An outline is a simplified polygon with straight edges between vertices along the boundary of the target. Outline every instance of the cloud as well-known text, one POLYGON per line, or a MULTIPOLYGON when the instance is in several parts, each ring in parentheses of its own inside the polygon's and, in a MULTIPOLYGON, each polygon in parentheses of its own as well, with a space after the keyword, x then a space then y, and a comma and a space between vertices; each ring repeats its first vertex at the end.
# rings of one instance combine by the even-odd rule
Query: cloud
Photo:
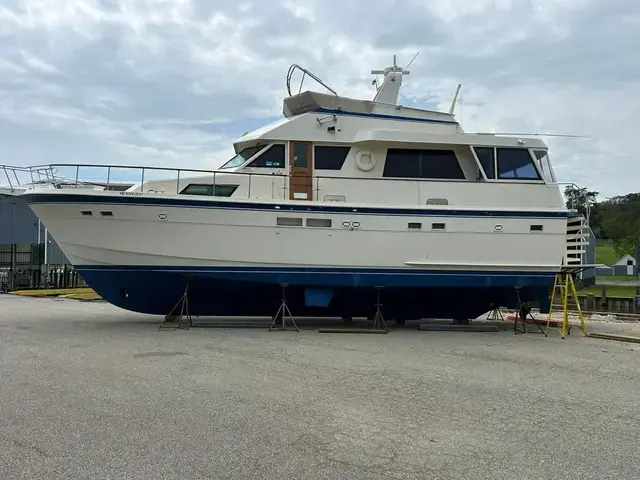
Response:
POLYGON ((635 179, 640 172, 635 160, 639 150, 634 140, 640 104, 640 69, 636 49, 640 42, 640 6, 633 0, 484 0, 384 1, 290 0, 225 2, 218 0, 70 0, 0 0, 0 151, 6 163, 27 164, 46 162, 98 162, 202 167, 217 167, 232 154, 232 141, 243 133, 280 117, 286 71, 291 63, 298 63, 314 71, 342 95, 373 98, 369 69, 385 67, 394 53, 405 64, 419 51, 403 90, 402 103, 447 110, 457 83, 463 83, 461 102, 455 112, 466 131, 529 132, 589 135, 590 139, 546 137, 559 180, 573 181, 609 196, 637 189, 635 179))

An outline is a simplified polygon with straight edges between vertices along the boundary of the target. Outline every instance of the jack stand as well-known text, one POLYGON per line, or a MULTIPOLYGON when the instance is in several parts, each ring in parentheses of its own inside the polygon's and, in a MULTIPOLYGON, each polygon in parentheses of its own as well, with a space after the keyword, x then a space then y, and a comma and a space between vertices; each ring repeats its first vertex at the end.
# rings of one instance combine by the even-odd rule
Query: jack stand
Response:
POLYGON ((282 288, 282 301, 280 306, 278 310, 273 319, 268 331, 270 332, 275 326, 279 316, 281 317, 281 327, 276 330, 286 331, 285 320, 287 315, 291 321, 297 332, 300 332, 295 321, 287 304, 286 297, 286 288, 290 285, 286 284, 281 284, 282 288))
POLYGON ((517 310, 514 321, 514 335, 518 334, 518 318, 522 323, 522 331, 519 333, 528 333, 526 326, 528 317, 537 326, 540 332, 544 334, 544 330, 539 324, 535 322, 535 319, 530 312, 530 308, 521 300, 519 292, 519 288, 516 288, 517 304, 517 310))
POLYGON ((502 322, 504 321, 504 317, 501 310, 500 311, 500 307, 496 307, 493 305, 491 305, 492 309, 489 313, 486 319, 488 321, 498 321, 502 322))
POLYGON ((388 331, 387 325, 382 314, 381 309, 383 305, 380 301, 380 290, 384 287, 376 286, 377 296, 376 310, 375 314, 373 318, 373 330, 381 330, 388 331))
POLYGON ((193 325, 191 314, 189 309, 188 292, 190 281, 194 277, 185 277, 185 289, 183 294, 171 311, 165 318, 161 325, 159 326, 159 330, 173 330, 185 328, 188 329, 193 325), (189 327, 182 327, 182 320, 185 315, 189 321, 189 327), (173 322, 174 319, 176 322, 175 326, 166 326, 167 322, 173 322), (180 305, 180 313, 177 315, 174 313, 178 307, 180 305))

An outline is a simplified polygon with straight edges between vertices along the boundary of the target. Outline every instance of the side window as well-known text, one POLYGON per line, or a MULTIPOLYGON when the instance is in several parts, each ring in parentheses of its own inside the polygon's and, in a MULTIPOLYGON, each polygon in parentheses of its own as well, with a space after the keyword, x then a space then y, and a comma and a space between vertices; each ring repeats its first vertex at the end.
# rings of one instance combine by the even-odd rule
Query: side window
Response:
POLYGON ((544 150, 534 150, 534 154, 539 163, 540 171, 541 169, 543 178, 549 182, 556 182, 555 176, 551 167, 548 152, 544 150))
POLYGON ((420 177, 420 150, 398 149, 388 149, 383 173, 383 177, 416 178, 420 177))
POLYGON ((314 146, 314 168, 320 170, 341 170, 351 147, 333 146, 314 146))
POLYGON ((464 180, 465 177, 453 150, 423 150, 421 153, 420 177, 434 179, 449 179, 464 180))
POLYGON ((383 177, 415 178, 436 179, 447 179, 464 180, 465 177, 453 150, 424 150, 402 149, 388 149, 383 173, 383 177))
POLYGON ((535 167, 528 149, 516 148, 497 148, 498 179, 512 179, 535 180, 540 180, 540 176, 535 167))
POLYGON ((475 152, 482 167, 486 175, 487 179, 495 179, 496 177, 495 173, 494 152, 494 147, 474 147, 475 152))
POLYGON ((190 184, 182 190, 179 194, 188 195, 215 196, 224 197, 231 197, 238 187, 238 185, 215 185, 215 190, 213 184, 190 184))
POLYGON ((231 197, 238 187, 238 185, 215 185, 214 196, 221 197, 231 197))
POLYGON ((274 144, 250 163, 246 167, 261 168, 285 168, 285 147, 281 144, 274 144))
POLYGON ((195 195, 212 196, 212 185, 202 184, 190 184, 182 190, 179 194, 190 195, 195 195))

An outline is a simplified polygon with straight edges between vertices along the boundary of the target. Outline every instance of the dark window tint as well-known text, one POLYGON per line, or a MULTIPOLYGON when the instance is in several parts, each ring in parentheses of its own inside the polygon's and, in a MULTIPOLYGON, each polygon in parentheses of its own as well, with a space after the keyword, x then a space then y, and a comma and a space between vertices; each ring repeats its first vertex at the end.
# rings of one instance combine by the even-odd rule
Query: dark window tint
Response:
POLYGON ((235 191, 238 187, 238 185, 216 185, 214 190, 214 185, 204 184, 190 184, 182 190, 179 194, 192 195, 214 196, 225 197, 230 197, 235 191))
POLYGON ((383 173, 383 177, 419 178, 420 178, 420 150, 388 149, 383 173))
POLYGON ((446 228, 446 224, 444 223, 432 223, 432 229, 435 230, 443 230, 446 228))
POLYGON ((497 148, 498 179, 514 179, 539 180, 540 176, 535 168, 533 161, 527 149, 513 148, 497 148))
POLYGON ((272 146, 260 155, 249 164, 248 167, 265 168, 285 168, 285 149, 284 145, 277 144, 272 146))
POLYGON ((423 150, 401 149, 388 149, 383 176, 388 177, 415 178, 446 179, 466 179, 453 150, 423 150))
POLYGON ((421 155, 421 178, 446 179, 466 179, 454 152, 450 150, 424 150, 421 155))
POLYGON ((325 170, 341 170, 347 156, 351 147, 324 146, 315 146, 314 151, 314 165, 316 169, 325 170))
POLYGON ((201 195, 208 196, 212 195, 212 185, 202 184, 190 184, 180 192, 181 194, 192 195, 201 195))
POLYGON ((215 185, 214 195, 212 196, 223 197, 231 197, 238 187, 238 185, 215 185))
POLYGON ((309 159, 308 158, 309 152, 308 148, 308 144, 304 143, 294 142, 292 150, 293 156, 292 163, 294 167, 303 168, 307 168, 309 159))
POLYGON ((492 147, 474 147, 475 152, 482 167, 486 175, 487 179, 495 179, 494 148, 492 147))

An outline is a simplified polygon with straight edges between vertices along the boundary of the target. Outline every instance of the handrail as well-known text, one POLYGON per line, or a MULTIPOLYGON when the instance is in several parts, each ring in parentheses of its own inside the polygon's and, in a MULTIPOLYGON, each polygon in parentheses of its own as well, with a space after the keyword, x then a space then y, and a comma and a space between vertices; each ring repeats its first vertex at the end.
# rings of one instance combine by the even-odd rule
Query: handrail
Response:
POLYGON ((19 186, 34 185, 41 183, 51 183, 59 180, 57 176, 57 171, 52 165, 25 166, 5 165, 0 165, 1 168, 8 182, 9 188, 13 194, 19 186), (19 174, 28 176, 29 182, 20 182, 19 174), (34 180, 34 174, 36 175, 38 180, 34 180), (14 180, 11 179, 13 175, 14 180))
POLYGON ((297 64, 292 64, 289 69, 287 73, 286 81, 286 85, 289 96, 292 96, 291 89, 291 80, 292 76, 296 69, 300 69, 303 73, 298 94, 302 90, 302 86, 306 75, 310 76, 313 79, 332 93, 336 96, 339 96, 334 90, 327 85, 319 78, 314 74, 308 70, 302 67, 297 64))
MULTIPOLYGON (((11 171, 14 170, 19 172, 32 173, 47 172, 47 182, 60 181, 75 184, 102 186, 113 183, 112 175, 114 170, 135 170, 141 172, 141 182, 129 181, 134 184, 144 182, 144 172, 175 172, 178 176, 178 181, 184 173, 193 173, 213 175, 219 174, 243 176, 289 178, 287 173, 272 173, 220 170, 169 167, 161 166, 146 166, 123 164, 60 163, 53 163, 46 165, 37 165, 26 167, 19 167, 7 165, 0 165, 4 169, 11 171), (104 182, 81 179, 80 172, 81 168, 90 168, 94 169, 101 168, 107 171, 104 182), (74 168, 76 172, 74 178, 69 178, 58 174, 64 168, 74 168)), ((358 177, 338 175, 313 175, 313 179, 321 179, 381 181, 396 181, 422 183, 431 181, 453 183, 475 183, 468 180, 389 177, 358 177)), ((518 184, 543 184, 539 181, 519 181, 518 184)), ((552 185, 572 185, 577 188, 576 183, 556 182, 552 185)), ((511 184, 515 182, 506 180, 503 182, 511 184)), ((167 177, 167 181, 174 180, 167 177)))
MULTIPOLYGON (((233 177, 248 178, 240 183, 237 198, 255 198, 288 200, 289 196, 289 175, 285 173, 257 172, 178 168, 172 167, 80 163, 56 163, 47 165, 38 165, 27 167, 0 166, 10 182, 11 192, 15 191, 16 186, 9 176, 11 171, 23 174, 35 174, 40 176, 40 180, 29 182, 34 187, 44 184, 57 189, 96 187, 108 190, 128 190, 142 193, 179 194, 189 181, 213 186, 215 192, 220 184, 220 175, 234 183, 233 177), (166 172, 166 175, 152 175, 157 172, 166 172), (272 181, 257 181, 266 177, 272 181), (95 169, 101 169, 100 173, 94 175, 95 169)), ((331 175, 312 175, 310 179, 312 187, 312 198, 318 200, 333 195, 341 196, 345 194, 336 185, 328 180, 347 182, 356 181, 403 182, 408 190, 401 195, 405 201, 425 204, 425 193, 431 189, 434 183, 464 184, 477 183, 491 185, 495 182, 476 182, 469 180, 453 180, 416 178, 362 177, 331 175)), ((559 186, 559 183, 549 184, 538 181, 518 181, 517 185, 559 186)))
MULTIPOLYGON (((289 178, 288 174, 239 171, 220 170, 218 169, 214 170, 183 168, 130 165, 112 164, 57 164, 51 164, 52 167, 104 168, 130 169, 143 171, 190 172, 208 174, 221 174, 230 175, 276 177, 289 178)), ((496 182, 473 182, 468 180, 446 179, 437 179, 402 177, 362 177, 318 175, 313 175, 313 178, 328 179, 358 180, 365 181, 392 181, 415 182, 423 183, 428 181, 454 183, 502 183, 513 184, 514 182, 510 180, 504 180, 496 182)), ((517 184, 535 184, 539 185, 544 183, 538 180, 519 180, 517 184)))

